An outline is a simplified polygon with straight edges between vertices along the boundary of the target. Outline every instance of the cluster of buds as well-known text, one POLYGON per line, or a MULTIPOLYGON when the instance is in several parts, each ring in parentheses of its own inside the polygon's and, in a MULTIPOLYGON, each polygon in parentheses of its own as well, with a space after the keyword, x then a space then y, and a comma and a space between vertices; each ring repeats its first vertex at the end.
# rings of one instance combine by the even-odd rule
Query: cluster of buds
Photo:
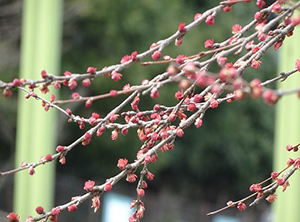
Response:
MULTIPOLYGON (((263 64, 260 59, 267 49, 272 47, 276 50, 281 47, 285 38, 293 35, 293 30, 300 22, 300 16, 296 16, 292 13, 300 4, 296 4, 292 7, 281 7, 288 1, 278 1, 266 8, 255 13, 253 22, 243 27, 238 24, 233 25, 231 29, 232 36, 220 43, 215 42, 214 38, 207 39, 204 43, 205 51, 190 56, 179 55, 173 59, 167 55, 163 56, 164 60, 161 60, 163 48, 174 41, 176 46, 181 45, 184 37, 194 26, 204 22, 210 26, 214 25, 216 16, 219 11, 229 12, 234 4, 242 1, 231 1, 221 2, 219 6, 202 14, 198 13, 194 16, 194 21, 190 24, 180 23, 174 36, 152 44, 147 52, 139 54, 135 51, 130 55, 125 55, 121 60, 119 65, 106 67, 99 71, 94 67, 88 67, 85 74, 79 75, 66 71, 63 77, 59 77, 48 74, 44 69, 41 73, 42 80, 35 81, 22 79, 16 79, 8 83, 1 83, 0 87, 4 89, 3 93, 6 98, 12 96, 12 90, 18 88, 25 91, 27 99, 31 97, 41 101, 45 111, 48 111, 50 107, 54 107, 68 116, 70 122, 77 122, 80 129, 84 129, 86 125, 91 128, 70 146, 57 146, 55 155, 48 154, 43 156, 37 164, 22 163, 21 169, 28 169, 31 176, 35 173, 35 167, 52 161, 57 158, 63 165, 66 161, 65 156, 73 147, 81 142, 83 146, 89 145, 93 135, 101 136, 105 130, 111 130, 111 140, 117 140, 120 133, 126 135, 130 129, 136 128, 138 139, 143 143, 136 153, 136 159, 130 164, 128 159, 120 158, 116 164, 120 171, 118 175, 109 179, 102 186, 96 186, 94 181, 90 180, 86 181, 83 188, 92 199, 92 207, 96 213, 100 206, 100 194, 111 191, 116 182, 126 175, 126 180, 131 183, 139 179, 136 190, 138 198, 132 202, 131 207, 137 208, 128 221, 137 221, 144 216, 145 206, 141 200, 145 194, 145 190, 148 186, 144 179, 153 180, 154 176, 148 169, 148 164, 155 163, 158 159, 158 151, 164 152, 173 150, 175 137, 184 137, 185 129, 193 124, 197 128, 201 127, 207 110, 219 108, 220 104, 225 101, 230 102, 243 99, 248 95, 254 98, 263 98, 267 104, 272 105, 278 101, 283 94, 275 90, 267 88, 268 84, 286 78, 296 72, 300 72, 300 60, 296 60, 295 70, 265 82, 255 79, 248 82, 242 77, 246 69, 250 67, 257 71, 263 64), (89 87, 94 79, 99 76, 105 76, 116 82, 121 80, 123 76, 120 72, 134 63, 142 59, 151 54, 152 61, 143 63, 143 65, 163 63, 168 63, 165 73, 156 76, 151 80, 146 79, 138 86, 131 86, 127 84, 119 91, 112 89, 107 94, 88 97, 82 97, 76 92, 72 92, 72 100, 59 101, 51 94, 50 102, 33 92, 37 88, 44 94, 48 93, 52 85, 57 89, 65 86, 72 90, 77 88, 80 81, 84 87, 89 87), (85 101, 85 107, 90 107, 96 100, 107 97, 115 97, 121 94, 129 95, 122 103, 101 119, 98 113, 94 112, 87 118, 74 115, 70 109, 63 110, 57 105, 70 102, 85 101), (140 110, 141 95, 149 93, 151 98, 155 99, 160 97, 160 89, 165 85, 173 82, 178 82, 179 90, 173 94, 173 99, 177 102, 172 106, 166 106, 162 104, 155 104, 151 110, 140 110), (267 18, 270 13, 275 13, 278 19, 283 21, 274 30, 267 18), (234 62, 227 62, 230 54, 238 55, 244 52, 241 57, 234 62), (215 62, 219 69, 218 73, 213 73, 207 70, 215 62), (139 177, 134 173, 140 165, 145 165, 139 177), (252 35, 244 36, 251 28, 255 30, 252 35), (132 109, 121 112, 128 103, 132 109), (224 91, 229 91, 226 97, 221 98, 224 91), (27 85, 29 89, 25 89, 27 85)), ((300 158, 294 159, 290 158, 287 163, 287 167, 279 173, 273 172, 268 180, 250 186, 250 191, 254 193, 248 197, 235 202, 229 201, 224 209, 236 206, 238 210, 242 211, 246 209, 245 201, 251 197, 256 196, 255 204, 263 198, 272 203, 276 198, 275 192, 278 186, 282 186, 284 192, 289 185, 288 179, 292 171, 300 168, 300 158), (263 184, 271 179, 275 180, 272 184, 264 187, 263 184), (279 177, 289 167, 293 168, 283 175, 279 177)), ((41 206, 36 208, 36 212, 43 218, 48 217, 50 221, 56 221, 63 208, 55 207, 48 213, 41 206)), ((66 205, 66 209, 71 212, 76 210, 80 202, 78 198, 66 205)), ((11 213, 6 217, 11 221, 18 221, 19 217, 15 213, 11 213)), ((289 145, 285 147, 289 151, 298 151, 299 144, 295 146, 289 145)), ((265 7, 265 1, 257 0, 256 4, 259 9, 265 7)))
MULTIPOLYGON (((237 209, 241 211, 246 210, 247 206, 244 202, 255 196, 257 198, 249 205, 252 206, 258 204, 263 198, 269 202, 274 202, 277 198, 276 192, 278 187, 283 187, 282 192, 286 191, 290 184, 288 179, 295 171, 300 169, 300 157, 295 159, 289 158, 287 162, 287 166, 279 172, 272 172, 269 178, 260 183, 252 184, 249 189, 250 191, 254 193, 240 200, 234 202, 230 200, 227 202, 227 206, 220 209, 216 211, 208 213, 208 215, 212 215, 229 208, 237 206, 237 209), (264 186, 262 185, 273 179, 273 181, 271 184, 264 186)), ((300 144, 299 142, 296 146, 288 145, 286 146, 286 150, 289 151, 294 150, 292 151, 297 152, 300 144)))

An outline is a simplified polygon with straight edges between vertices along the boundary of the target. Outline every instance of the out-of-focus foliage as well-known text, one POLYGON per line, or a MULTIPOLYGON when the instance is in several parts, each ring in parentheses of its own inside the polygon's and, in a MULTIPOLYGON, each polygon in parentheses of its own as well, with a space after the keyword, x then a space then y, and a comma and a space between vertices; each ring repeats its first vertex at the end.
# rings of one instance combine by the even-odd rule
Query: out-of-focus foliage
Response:
MULTIPOLYGON (((21 17, 20 11, 22 6, 22 2, 15 0, 10 1, 8 0, 0 1, 0 52, 1 56, 0 63, 0 79, 3 81, 11 81, 18 76, 19 56, 20 25, 21 17)), ((9 160, 13 160, 12 156, 15 144, 15 136, 16 114, 16 95, 9 100, 0 95, 0 123, 1 121, 0 130, 0 159, 2 170, 4 166, 6 169, 13 166, 13 162, 9 160)))

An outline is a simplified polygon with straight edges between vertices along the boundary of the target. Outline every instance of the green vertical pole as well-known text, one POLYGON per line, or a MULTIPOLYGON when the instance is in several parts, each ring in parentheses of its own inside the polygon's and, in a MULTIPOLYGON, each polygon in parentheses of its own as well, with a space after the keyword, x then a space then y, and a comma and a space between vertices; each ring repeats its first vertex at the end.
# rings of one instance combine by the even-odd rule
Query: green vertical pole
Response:
MULTIPOLYGON (((62 24, 62 0, 24 0, 21 51, 20 78, 32 79, 34 80, 41 79, 41 71, 45 69, 48 73, 59 74, 62 24)), ((31 162, 38 162, 41 156, 44 156, 49 153, 53 154, 55 152, 56 136, 56 111, 51 109, 47 112, 45 112, 40 102, 33 99, 26 100, 23 93, 19 92, 16 151, 16 166, 19 167, 22 161, 31 162)), ((25 220, 28 215, 36 216, 34 211, 37 206, 42 206, 47 210, 51 209, 54 197, 55 163, 50 163, 43 166, 38 167, 35 174, 31 176, 26 172, 20 172, 15 175, 14 194, 14 211, 20 215, 20 219, 25 220)), ((50 94, 45 96, 49 99, 50 94)), ((38 93, 38 88, 34 91, 38 93)))
MULTIPOLYGON (((274 170, 278 172, 285 167, 288 159, 297 157, 300 153, 287 152, 285 147, 289 144, 294 145, 300 142, 300 102, 296 95, 289 95, 283 97, 278 103, 276 109, 275 147, 274 170)), ((300 191, 299 187, 300 181, 300 176, 297 171, 289 180, 291 186, 283 193, 281 186, 276 193, 278 196, 273 206, 274 214, 274 218, 276 222, 291 221, 299 221, 300 211, 299 212, 300 198, 300 191)), ((280 71, 289 71, 295 68, 295 63, 296 59, 300 59, 300 30, 296 28, 293 36, 286 40, 283 45, 280 53, 279 68, 280 71)), ((278 83, 278 88, 283 89, 293 89, 299 87, 300 79, 300 75, 296 73, 295 74, 282 83, 278 83)))

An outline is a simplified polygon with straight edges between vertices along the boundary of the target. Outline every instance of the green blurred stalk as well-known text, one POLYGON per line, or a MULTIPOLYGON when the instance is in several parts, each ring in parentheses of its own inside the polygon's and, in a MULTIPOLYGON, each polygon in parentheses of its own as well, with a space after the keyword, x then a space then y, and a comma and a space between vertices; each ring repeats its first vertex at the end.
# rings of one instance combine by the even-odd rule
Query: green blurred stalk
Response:
MULTIPOLYGON (((48 73, 59 73, 60 69, 61 31, 62 33, 62 0, 25 0, 23 3, 24 7, 23 10, 21 51, 20 78, 32 79, 34 80, 41 79, 41 71, 45 69, 48 73)), ((55 152, 56 136, 56 111, 51 109, 47 112, 44 111, 40 101, 37 101, 32 98, 26 100, 23 93, 19 92, 16 151, 16 167, 19 167, 22 161, 31 162, 38 162, 41 156, 55 152)), ((28 215, 36 216, 34 211, 36 207, 41 205, 47 210, 51 209, 54 197, 55 163, 50 163, 37 168, 35 173, 32 177, 27 172, 20 172, 15 175, 14 194, 14 211, 20 215, 20 220, 25 220, 28 215)), ((51 95, 45 95, 48 100, 51 95)), ((38 88, 34 91, 38 93, 38 88)))
MULTIPOLYGON (((289 144, 294 145, 300 142, 300 102, 296 95, 291 95, 285 96, 278 102, 276 109, 275 147, 274 170, 278 172, 285 167, 288 159, 297 157, 300 153, 287 152, 285 147, 289 144)), ((274 214, 274 218, 276 222, 291 221, 299 221, 300 211, 299 212, 300 198, 300 191, 299 187, 300 183, 300 178, 297 171, 289 180, 291 185, 284 193, 280 186, 276 192, 278 196, 273 206, 274 214)), ((289 71, 295 68, 295 63, 296 59, 300 59, 300 30, 296 28, 293 36, 286 40, 281 48, 279 64, 279 71, 289 71)), ((299 73, 296 73, 282 83, 278 83, 278 88, 283 89, 293 89, 299 87, 300 79, 299 73)))

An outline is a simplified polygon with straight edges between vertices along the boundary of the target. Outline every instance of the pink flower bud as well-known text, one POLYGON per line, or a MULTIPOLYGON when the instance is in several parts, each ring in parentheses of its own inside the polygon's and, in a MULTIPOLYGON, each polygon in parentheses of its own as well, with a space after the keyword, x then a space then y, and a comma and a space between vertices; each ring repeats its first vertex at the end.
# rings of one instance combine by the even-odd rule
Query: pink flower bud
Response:
POLYGON ((97 119, 99 118, 99 114, 95 113, 93 113, 92 117, 89 118, 89 124, 94 125, 96 125, 98 123, 97 119))
POLYGON ((137 55, 138 55, 137 51, 133 51, 135 52, 132 52, 131 57, 132 61, 137 61, 138 60, 137 55))
POLYGON ((95 74, 97 69, 98 68, 92 67, 88 67, 87 70, 87 72, 91 74, 95 74))
POLYGON ((226 68, 222 68, 219 73, 219 77, 222 82, 228 82, 226 81, 234 79, 236 78, 236 74, 237 74, 236 68, 230 68, 224 67, 226 68))
POLYGON ((265 41, 267 37, 268 36, 264 33, 263 32, 259 33, 258 38, 259 41, 265 41))
POLYGON ((287 160, 287 165, 290 166, 295 163, 295 160, 291 158, 289 158, 288 162, 287 160))
POLYGON ((122 75, 122 74, 115 71, 113 71, 111 75, 111 79, 117 82, 118 81, 121 79, 122 75))
POLYGON ((175 121, 177 116, 175 113, 171 113, 168 118, 170 121, 175 121))
POLYGON ((280 187, 281 186, 285 183, 285 180, 282 178, 277 178, 277 183, 280 187))
POLYGON ((8 98, 8 97, 12 96, 12 93, 10 88, 6 87, 3 92, 3 95, 8 98))
POLYGON ((108 192, 112 190, 112 185, 109 183, 107 183, 104 188, 105 189, 103 190, 108 192))
POLYGON ((183 137, 184 133, 184 132, 179 126, 179 129, 178 127, 176 131, 177 135, 177 136, 182 137, 183 137))
POLYGON ((118 161, 117 167, 122 170, 126 168, 124 167, 128 164, 128 160, 126 158, 122 159, 120 158, 118 161))
POLYGON ((292 23, 292 21, 290 17, 286 17, 284 20, 284 23, 286 26, 292 23))
POLYGON ((82 140, 82 145, 85 146, 89 144, 91 140, 92 135, 88 132, 86 132, 83 139, 82 140))
POLYGON ((210 107, 213 108, 217 108, 219 104, 217 100, 213 99, 210 101, 210 107))
POLYGON ((29 167, 28 171, 29 175, 33 175, 35 172, 34 168, 32 166, 30 167, 29 167))
POLYGON ((273 90, 270 89, 268 90, 263 93, 263 97, 266 103, 270 105, 274 105, 278 100, 279 99, 278 95, 275 94, 273 90))
POLYGON ((252 49, 252 53, 255 54, 260 48, 257 46, 252 49))
POLYGON ((257 184, 252 184, 249 189, 251 192, 258 192, 262 190, 261 185, 257 184))
POLYGON ((44 208, 41 206, 38 207, 34 210, 39 214, 43 214, 44 212, 44 208))
POLYGON ((146 155, 144 159, 145 163, 147 163, 151 162, 151 158, 150 155, 146 155))
POLYGON ((182 37, 179 37, 175 39, 175 46, 179 46, 182 45, 182 37))
POLYGON ((60 155, 59 161, 61 164, 65 164, 66 162, 66 160, 65 155, 60 155))
POLYGON ((227 202, 227 206, 235 207, 233 206, 235 206, 233 200, 232 202, 231 200, 227 202))
POLYGON ((156 162, 158 158, 157 154, 156 153, 150 156, 150 158, 152 163, 156 162))
POLYGON ((20 167, 25 167, 29 164, 27 162, 23 161, 22 163, 21 161, 20 167))
POLYGON ((202 126, 202 122, 203 122, 201 118, 197 118, 195 122, 195 126, 198 128, 202 126))
POLYGON ((297 59, 295 63, 295 67, 299 73, 300 71, 300 59, 297 59))
POLYGON ((155 51, 152 55, 152 57, 154 60, 158 60, 161 56, 161 51, 157 51, 159 50, 155 51))
POLYGON ((113 129, 111 136, 112 140, 114 140, 115 141, 118 137, 119 131, 115 129, 114 131, 113 129))
POLYGON ((18 86, 19 86, 23 83, 18 79, 16 77, 13 81, 13 85, 18 86))
POLYGON ((236 43, 237 42, 237 38, 233 36, 230 38, 229 39, 228 43, 231 44, 236 43))
POLYGON ((58 215, 50 215, 49 218, 50 221, 56 222, 58 217, 56 216, 58 215))
POLYGON ((79 99, 80 97, 79 93, 77 92, 73 92, 75 93, 72 93, 71 97, 74 99, 79 99))
POLYGON ((19 221, 19 217, 17 213, 16 215, 14 212, 11 212, 11 214, 10 212, 8 216, 7 214, 7 219, 11 222, 15 222, 19 221))
POLYGON ((125 55, 121 60, 120 63, 122 64, 127 62, 131 60, 131 57, 129 55, 125 55))
POLYGON ((57 152, 61 152, 65 150, 65 147, 60 145, 58 146, 57 146, 56 150, 57 152))
POLYGON ((183 93, 179 91, 178 90, 175 94, 175 98, 178 100, 181 100, 183 97, 183 93))
POLYGON ((276 50, 280 48, 280 46, 284 43, 282 41, 278 41, 274 43, 273 48, 276 50))
POLYGON ((213 37, 212 39, 209 39, 205 41, 204 46, 204 47, 209 49, 213 47, 214 41, 213 37))
POLYGON ((147 184, 146 181, 143 181, 142 184, 142 188, 145 189, 149 186, 147 184))
POLYGON ((92 104, 93 100, 92 99, 88 99, 85 104, 85 107, 90 107, 92 104))
POLYGON ((51 211, 51 215, 56 216, 61 212, 60 208, 56 207, 58 208, 52 208, 51 211))
POLYGON ((110 90, 110 93, 109 93, 111 97, 116 97, 117 95, 117 90, 110 90))
POLYGON ((47 104, 44 106, 44 110, 47 111, 49 110, 50 106, 51 105, 47 104))
POLYGON ((138 106, 140 99, 139 97, 135 97, 132 103, 131 102, 131 106, 133 110, 137 110, 138 108, 138 106))
POLYGON ((150 49, 157 47, 159 44, 157 43, 152 43, 150 47, 150 49))
POLYGON ((130 208, 131 209, 136 206, 138 202, 135 200, 134 199, 131 203, 130 208))
POLYGON ((41 73, 42 78, 45 79, 48 77, 48 76, 45 70, 42 70, 41 73))
POLYGON ((276 3, 272 5, 272 12, 275 13, 280 13, 281 11, 281 5, 278 3, 276 3))
POLYGON ((194 97, 194 102, 196 103, 200 103, 202 99, 202 96, 199 94, 195 94, 194 97))
POLYGON ((119 116, 119 115, 114 113, 110 113, 109 119, 111 123, 112 122, 113 122, 117 120, 119 116))
POLYGON ((226 12, 230 12, 232 8, 232 5, 228 5, 226 6, 222 9, 226 12))
POLYGON ((178 55, 176 59, 176 63, 181 64, 183 64, 186 56, 184 55, 178 55))
POLYGON ((199 20, 197 19, 201 18, 202 14, 200 13, 196 13, 194 17, 194 20, 199 20))
POLYGON ((179 31, 180 33, 184 33, 186 31, 185 28, 185 23, 180 23, 179 27, 179 31))
POLYGON ((73 74, 71 72, 67 71, 65 71, 64 74, 64 76, 71 76, 73 74))
POLYGON ((257 69, 259 68, 262 62, 258 60, 254 59, 253 58, 251 65, 252 68, 257 69))
POLYGON ((154 179, 154 175, 150 172, 148 170, 146 176, 148 180, 153 180, 154 179))
POLYGON ((287 151, 291 151, 293 148, 293 146, 291 145, 287 145, 286 148, 287 151))
POLYGON ((82 83, 83 86, 88 87, 91 85, 91 82, 89 78, 87 78, 83 80, 82 83))
POLYGON ((273 202, 277 199, 277 195, 275 194, 271 194, 266 198, 265 199, 269 202, 273 202))
POLYGON ((157 140, 161 139, 159 135, 160 134, 158 134, 155 132, 153 132, 151 136, 151 140, 153 141, 157 141, 157 140))
POLYGON ((68 115, 72 115, 72 113, 70 109, 68 108, 67 107, 66 111, 68 115))
POLYGON ((145 191, 143 189, 139 188, 138 187, 137 192, 138 196, 143 197, 145 195, 145 191))
POLYGON ((99 127, 97 131, 97 135, 98 137, 102 135, 106 128, 106 127, 102 125, 102 126, 99 127))
POLYGON ((45 157, 45 160, 48 161, 48 162, 53 160, 52 155, 51 154, 47 154, 45 157))
POLYGON ((125 86, 124 84, 123 90, 124 92, 129 91, 131 87, 130 88, 130 84, 126 84, 125 86))
POLYGON ((76 88, 77 84, 76 80, 74 79, 70 79, 68 83, 69 88, 72 90, 75 88, 76 88))
POLYGON ((160 110, 160 105, 159 104, 155 104, 153 108, 153 110, 158 111, 160 110))
POLYGON ((131 183, 136 181, 137 175, 136 175, 133 173, 128 173, 127 176, 126 180, 131 183))
POLYGON ((152 89, 150 95, 152 98, 158 98, 159 96, 159 92, 157 88, 155 87, 153 88, 152 89))
POLYGON ((255 17, 256 20, 260 20, 262 17, 263 13, 261 12, 256 12, 254 17, 255 17))
POLYGON ((257 0, 256 4, 259 9, 260 9, 265 6, 266 2, 265 4, 265 1, 261 0, 257 0))
POLYGON ((68 208, 68 211, 71 212, 72 212, 76 211, 77 207, 74 203, 72 206, 71 204, 68 208))
POLYGON ((272 172, 271 175, 272 179, 278 179, 276 178, 280 175, 279 174, 278 172, 272 172))
POLYGON ((300 16, 298 15, 293 15, 292 18, 292 23, 294 27, 298 25, 299 23, 300 25, 300 16))
POLYGON ((246 209, 246 205, 244 203, 240 202, 237 207, 239 211, 242 211, 246 209))
POLYGON ((122 128, 121 132, 123 135, 127 135, 128 133, 128 129, 129 128, 126 127, 122 128))
POLYGON ((31 92, 30 95, 31 96, 35 98, 37 98, 37 94, 33 92, 31 92))
POLYGON ((214 25, 215 21, 214 20, 214 16, 210 15, 206 18, 206 21, 205 22, 210 26, 214 25))
POLYGON ((236 34, 238 32, 242 30, 242 28, 239 24, 235 24, 234 26, 233 24, 232 30, 232 34, 236 34))
POLYGON ((95 182, 90 180, 89 180, 85 182, 84 189, 89 192, 91 192, 95 184, 95 182))
POLYGON ((145 79, 142 81, 142 85, 148 85, 149 84, 149 80, 147 79, 145 79))
POLYGON ((190 75, 190 77, 194 74, 195 74, 198 69, 194 63, 195 62, 188 62, 183 68, 182 70, 185 72, 185 75, 190 75))
POLYGON ((187 110, 193 112, 196 108, 196 107, 195 103, 190 103, 188 106, 187 110))

